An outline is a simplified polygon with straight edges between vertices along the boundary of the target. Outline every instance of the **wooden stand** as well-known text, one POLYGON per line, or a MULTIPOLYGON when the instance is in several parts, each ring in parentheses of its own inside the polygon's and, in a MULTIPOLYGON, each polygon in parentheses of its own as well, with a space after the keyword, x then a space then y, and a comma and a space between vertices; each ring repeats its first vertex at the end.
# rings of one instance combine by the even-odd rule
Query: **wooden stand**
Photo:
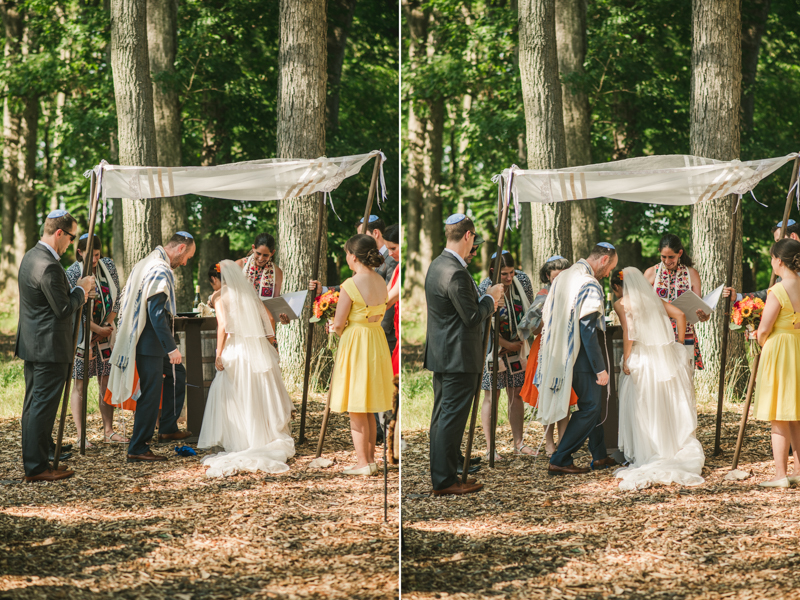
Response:
POLYGON ((192 432, 193 436, 200 436, 206 403, 206 393, 203 372, 202 339, 201 331, 216 331, 217 327, 216 317, 201 317, 175 317, 174 322, 174 331, 185 333, 185 361, 187 389, 186 390, 187 430, 192 432))

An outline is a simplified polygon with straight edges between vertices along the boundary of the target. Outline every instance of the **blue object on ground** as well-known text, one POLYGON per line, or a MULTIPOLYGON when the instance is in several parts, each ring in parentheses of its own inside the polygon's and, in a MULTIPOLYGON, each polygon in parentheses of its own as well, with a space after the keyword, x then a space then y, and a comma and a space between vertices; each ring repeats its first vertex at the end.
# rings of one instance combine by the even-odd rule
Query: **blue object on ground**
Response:
POLYGON ((196 456, 197 454, 195 450, 188 446, 184 446, 177 447, 179 446, 175 446, 175 452, 179 455, 186 457, 187 456, 196 456))

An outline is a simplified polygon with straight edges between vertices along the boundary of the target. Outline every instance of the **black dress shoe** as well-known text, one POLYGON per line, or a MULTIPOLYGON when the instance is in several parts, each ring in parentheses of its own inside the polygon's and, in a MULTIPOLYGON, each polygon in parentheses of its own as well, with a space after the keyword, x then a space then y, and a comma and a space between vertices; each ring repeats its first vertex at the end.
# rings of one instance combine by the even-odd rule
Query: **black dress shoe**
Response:
MULTIPOLYGON (((468 472, 469 474, 473 474, 479 471, 480 469, 480 465, 474 465, 469 468, 468 472)), ((463 463, 460 463, 457 467, 457 474, 462 476, 463 472, 463 463)))
MULTIPOLYGON (((65 452, 62 445, 62 450, 59 459, 60 461, 69 459, 71 456, 71 452, 65 452)), ((54 456, 55 451, 51 450, 49 453, 48 458, 49 461, 54 461, 55 457, 54 456)))
MULTIPOLYGON (((469 462, 469 464, 474 465, 480 464, 482 457, 480 456, 475 456, 477 457, 472 457, 469 462)), ((460 454, 459 459, 459 464, 463 465, 464 460, 464 456, 460 454)))
MULTIPOLYGON (((62 444, 61 449, 62 453, 70 451, 73 447, 73 444, 62 444)), ((55 443, 51 443, 50 447, 50 451, 51 455, 54 452, 55 448, 55 443)))

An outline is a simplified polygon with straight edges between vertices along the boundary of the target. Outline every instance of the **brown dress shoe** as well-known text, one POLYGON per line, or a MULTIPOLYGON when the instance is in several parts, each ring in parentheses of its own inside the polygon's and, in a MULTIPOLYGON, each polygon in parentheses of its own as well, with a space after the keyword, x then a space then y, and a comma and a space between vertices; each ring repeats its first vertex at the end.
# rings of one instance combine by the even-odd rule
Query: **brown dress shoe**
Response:
POLYGON ((457 482, 452 485, 442 490, 434 490, 433 492, 434 496, 453 495, 460 495, 472 493, 479 491, 483 488, 483 484, 478 483, 464 484, 457 482))
POLYGON ((613 457, 607 456, 606 458, 598 460, 593 460, 590 465, 592 470, 600 470, 612 467, 618 464, 613 457))
POLYGON ((167 457, 163 456, 155 455, 152 451, 148 450, 145 454, 135 455, 127 454, 127 462, 140 462, 144 461, 148 462, 161 461, 167 461, 167 457))
POLYGON ((62 470, 54 470, 49 468, 44 471, 34 476, 25 476, 24 479, 27 482, 50 481, 55 481, 69 478, 74 475, 74 471, 68 469, 62 470))
POLYGON ((590 472, 590 468, 586 468, 576 467, 574 463, 564 467, 551 464, 549 464, 548 469, 548 474, 551 475, 579 474, 584 474, 590 472))
POLYGON ((178 432, 167 434, 159 434, 158 439, 159 443, 164 441, 179 440, 188 438, 192 437, 192 433, 188 431, 178 431, 178 432))

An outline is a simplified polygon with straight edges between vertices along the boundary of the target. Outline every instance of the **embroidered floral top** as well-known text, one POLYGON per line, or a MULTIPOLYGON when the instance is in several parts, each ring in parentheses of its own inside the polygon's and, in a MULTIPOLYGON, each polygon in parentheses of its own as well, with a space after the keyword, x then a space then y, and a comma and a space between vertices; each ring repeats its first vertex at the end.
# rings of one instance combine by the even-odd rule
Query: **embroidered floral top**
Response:
MULTIPOLYGON (((105 269, 99 266, 95 270, 95 278, 97 294, 94 304, 92 319, 94 323, 100 324, 109 312, 118 313, 120 308, 120 287, 117 270, 111 258, 105 257, 99 259, 105 269)), ((67 277, 73 287, 81 277, 82 269, 82 263, 77 261, 67 269, 67 277)))
POLYGON ((257 293, 261 299, 265 299, 274 297, 275 281, 275 264, 271 261, 263 267, 258 267, 254 258, 254 254, 247 258, 243 268, 243 272, 248 279, 252 282, 257 293))
MULTIPOLYGON (((520 339, 518 335, 518 326, 525 313, 522 300, 516 286, 512 284, 511 289, 511 295, 513 302, 513 312, 514 320, 513 325, 509 317, 508 305, 499 309, 500 317, 500 332, 502 337, 509 341, 520 339)), ((521 285, 525 293, 528 304, 532 302, 534 297, 533 287, 530 279, 526 274, 519 270, 515 270, 515 277, 521 285)), ((481 283, 479 287, 479 294, 484 295, 492 284, 491 278, 486 278, 481 283)), ((506 294, 506 304, 509 304, 508 294, 506 294)))
MULTIPOLYGON (((673 272, 664 267, 663 263, 659 263, 656 272, 653 286, 658 296, 663 300, 671 303, 685 292, 691 290, 691 279, 688 267, 681 265, 673 272)), ((700 351, 693 326, 687 322, 684 345, 694 345, 695 365, 696 369, 700 370, 704 368, 700 351)), ((672 325, 677 340, 678 336, 676 321, 671 319, 672 325)))

